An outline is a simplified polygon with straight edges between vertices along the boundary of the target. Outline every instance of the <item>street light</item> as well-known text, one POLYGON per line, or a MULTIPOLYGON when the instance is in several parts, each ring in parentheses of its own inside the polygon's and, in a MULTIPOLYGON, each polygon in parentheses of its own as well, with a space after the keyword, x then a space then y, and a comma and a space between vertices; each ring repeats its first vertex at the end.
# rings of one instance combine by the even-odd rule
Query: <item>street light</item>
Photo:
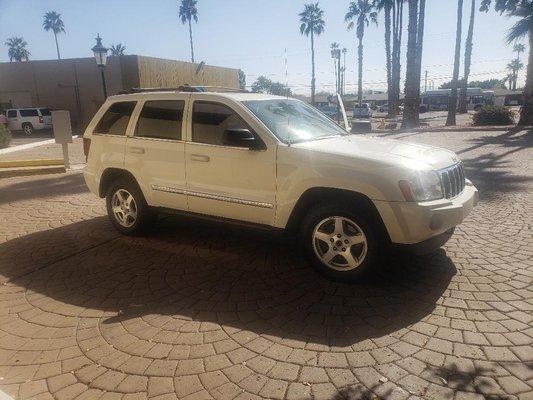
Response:
POLYGON ((108 49, 103 46, 101 36, 100 38, 99 33, 96 38, 96 45, 92 49, 96 62, 97 66, 100 68, 103 87, 104 98, 107 98, 107 91, 104 71, 107 61, 107 53, 108 49))

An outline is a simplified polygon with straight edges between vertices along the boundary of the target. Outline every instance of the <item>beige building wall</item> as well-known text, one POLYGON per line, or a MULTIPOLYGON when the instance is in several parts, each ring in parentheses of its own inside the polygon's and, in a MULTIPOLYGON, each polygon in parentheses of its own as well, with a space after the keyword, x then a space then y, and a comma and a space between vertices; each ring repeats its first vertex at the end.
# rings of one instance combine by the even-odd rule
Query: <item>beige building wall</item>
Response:
MULTIPOLYGON (((80 131, 85 127, 104 101, 101 74, 93 57, 71 59, 0 63, 0 104, 11 103, 12 107, 51 107, 55 109, 64 109, 70 111, 74 129, 80 131)), ((122 90, 134 87, 176 87, 185 84, 238 88, 238 70, 204 65, 203 68, 198 68, 198 64, 133 55, 118 57, 109 57, 105 72, 106 83, 108 95, 116 94, 122 90)))
POLYGON ((150 88, 165 87, 175 87, 186 84, 192 85, 215 86, 234 88, 239 88, 238 75, 238 70, 229 68, 217 67, 206 65, 194 64, 186 62, 148 57, 142 56, 138 56, 138 66, 140 83, 140 87, 150 88))

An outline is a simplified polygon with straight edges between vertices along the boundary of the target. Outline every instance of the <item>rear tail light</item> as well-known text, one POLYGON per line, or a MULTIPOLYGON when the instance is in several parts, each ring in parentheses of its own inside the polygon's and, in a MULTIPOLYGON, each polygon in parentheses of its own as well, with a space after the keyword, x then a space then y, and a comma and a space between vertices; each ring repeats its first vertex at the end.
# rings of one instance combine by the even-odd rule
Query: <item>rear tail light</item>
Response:
POLYGON ((85 138, 83 138, 83 146, 84 154, 86 158, 86 162, 89 154, 91 142, 91 139, 85 138))
POLYGON ((44 120, 42 116, 39 116, 39 123, 44 123, 44 120))

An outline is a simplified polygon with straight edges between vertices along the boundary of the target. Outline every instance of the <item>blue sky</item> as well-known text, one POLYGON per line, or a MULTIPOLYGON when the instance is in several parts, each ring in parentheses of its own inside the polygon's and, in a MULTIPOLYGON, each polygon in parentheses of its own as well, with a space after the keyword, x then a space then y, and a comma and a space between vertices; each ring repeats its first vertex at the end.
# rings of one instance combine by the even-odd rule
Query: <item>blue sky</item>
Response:
MULTIPOLYGON (((178 0, 0 0, 0 39, 3 43, 8 37, 21 36, 26 40, 33 59, 50 59, 56 57, 53 34, 42 29, 42 16, 47 11, 54 10, 62 14, 67 34, 58 36, 62 58, 93 56, 90 51, 97 33, 103 37, 105 46, 121 42, 126 45, 128 53, 189 61, 190 55, 187 26, 180 23, 177 16, 178 0)), ((249 85, 261 74, 285 83, 284 49, 288 48, 288 84, 298 93, 308 93, 310 82, 310 40, 299 33, 298 13, 303 9, 304 0, 198 0, 199 20, 193 27, 196 60, 210 64, 244 69, 249 85)), ((444 81, 449 80, 452 73, 457 4, 456 0, 427 0, 423 66, 436 87, 444 81)), ((348 4, 347 0, 321 0, 320 4, 325 12, 326 30, 316 41, 317 90, 334 88, 333 62, 330 57, 329 45, 335 41, 347 48, 347 91, 356 90, 356 46, 355 33, 347 30, 343 20, 348 4)), ((492 12, 477 14, 471 79, 485 79, 506 76, 505 66, 513 57, 512 49, 504 41, 505 32, 512 24, 512 20, 492 12)), ((383 36, 383 16, 380 14, 378 26, 372 25, 366 30, 364 45, 364 88, 383 89, 386 85, 383 36)), ((465 0, 463 19, 463 47, 470 9, 470 0, 465 0)), ((6 46, 0 48, 0 62, 8 61, 6 46)), ((524 80, 525 71, 521 71, 520 84, 524 80)), ((405 14, 405 29, 408 20, 405 14)))

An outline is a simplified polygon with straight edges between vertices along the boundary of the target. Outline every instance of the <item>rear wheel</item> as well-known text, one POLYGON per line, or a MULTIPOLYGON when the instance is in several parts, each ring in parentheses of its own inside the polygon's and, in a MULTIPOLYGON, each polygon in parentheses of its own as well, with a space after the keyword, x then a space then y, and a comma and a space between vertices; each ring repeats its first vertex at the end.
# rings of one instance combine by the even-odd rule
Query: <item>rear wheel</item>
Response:
POLYGON ((29 135, 33 134, 34 130, 34 128, 32 124, 30 123, 24 123, 22 124, 22 128, 23 132, 27 135, 29 135))
POLYGON ((141 233, 152 224, 155 218, 137 184, 127 179, 120 179, 110 186, 106 196, 106 203, 108 215, 115 228, 120 232, 127 235, 136 235, 141 233))
POLYGON ((301 239, 308 257, 316 269, 321 273, 335 279, 347 281, 353 281, 365 275, 375 268, 377 264, 379 243, 378 238, 372 226, 363 215, 355 211, 339 205, 324 205, 316 208, 309 213, 304 221, 301 232, 301 239))

